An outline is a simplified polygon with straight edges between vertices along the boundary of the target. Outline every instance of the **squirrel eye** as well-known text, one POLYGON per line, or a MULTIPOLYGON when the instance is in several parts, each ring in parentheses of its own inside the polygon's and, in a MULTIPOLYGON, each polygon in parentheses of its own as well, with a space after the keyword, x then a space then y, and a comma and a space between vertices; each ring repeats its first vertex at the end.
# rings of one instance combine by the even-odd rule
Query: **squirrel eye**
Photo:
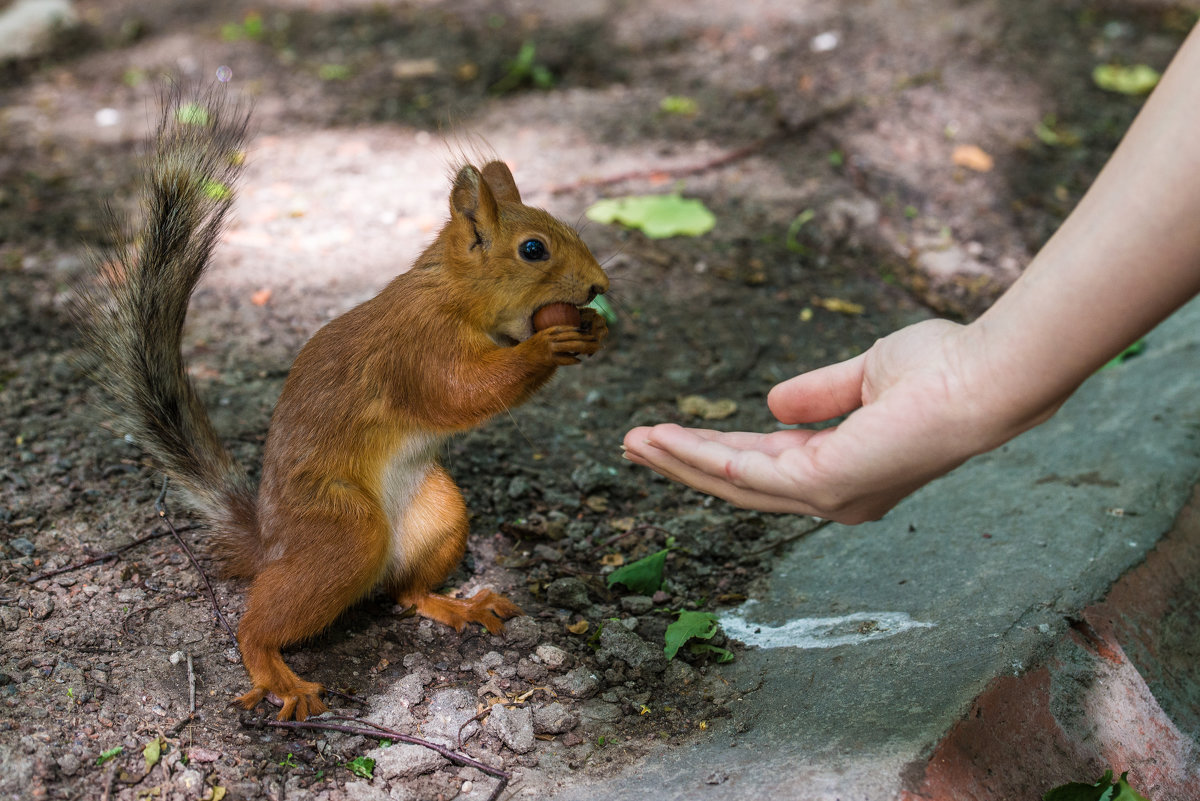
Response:
POLYGON ((548 252, 544 243, 537 239, 528 239, 521 243, 518 248, 519 255, 526 261, 540 261, 548 258, 548 252))

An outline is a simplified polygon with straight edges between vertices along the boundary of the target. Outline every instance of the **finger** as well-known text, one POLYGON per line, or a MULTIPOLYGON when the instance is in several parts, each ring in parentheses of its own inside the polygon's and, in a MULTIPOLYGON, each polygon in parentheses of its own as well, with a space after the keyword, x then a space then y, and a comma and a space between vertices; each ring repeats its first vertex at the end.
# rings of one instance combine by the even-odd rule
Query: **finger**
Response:
POLYGON ((668 424, 654 427, 647 439, 648 444, 668 454, 677 462, 699 473, 705 474, 742 489, 783 497, 804 497, 805 478, 809 473, 807 452, 799 448, 787 449, 787 470, 781 470, 779 458, 756 450, 738 450, 716 439, 709 439, 677 426, 668 424))
POLYGON ((827 366, 796 376, 773 387, 767 398, 768 406, 777 419, 786 424, 809 423, 824 421, 848 413, 862 406, 862 387, 866 353, 849 360, 827 366))
POLYGON ((630 459, 651 469, 669 479, 692 487, 707 494, 713 495, 742 508, 756 509, 764 512, 805 514, 820 516, 819 512, 807 503, 785 496, 777 496, 744 487, 740 487, 682 462, 669 453, 647 444, 644 456, 630 459))

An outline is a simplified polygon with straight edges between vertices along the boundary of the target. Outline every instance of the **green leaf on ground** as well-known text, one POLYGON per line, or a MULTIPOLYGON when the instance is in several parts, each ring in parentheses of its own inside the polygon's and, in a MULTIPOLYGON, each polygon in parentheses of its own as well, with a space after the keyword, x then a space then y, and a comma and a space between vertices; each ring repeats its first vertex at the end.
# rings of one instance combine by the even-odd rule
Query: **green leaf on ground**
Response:
POLYGON ((676 620, 668 626, 665 635, 665 653, 668 659, 673 659, 680 648, 691 640, 696 639, 705 640, 710 639, 715 635, 718 628, 717 616, 707 612, 693 611, 680 611, 676 620))
POLYGON ((1105 90, 1130 95, 1140 95, 1148 93, 1156 86, 1161 76, 1159 72, 1144 64, 1126 66, 1107 64, 1094 67, 1092 78, 1096 85, 1105 90))
POLYGON ((684 198, 677 193, 663 195, 631 196, 620 198, 600 200, 587 209, 586 216, 593 221, 607 224, 616 223, 642 230, 649 238, 665 238, 682 235, 699 236, 714 228, 716 220, 715 216, 700 200, 684 198))
POLYGON ((151 770, 159 761, 161 757, 163 741, 161 737, 155 737, 144 746, 142 753, 147 771, 151 770))
POLYGON ((363 756, 359 756, 347 763, 346 768, 359 777, 369 779, 373 778, 373 772, 376 762, 373 758, 363 756))
POLYGON ((693 643, 689 645, 689 651, 696 655, 707 653, 711 653, 716 655, 718 663, 725 663, 734 660, 734 653, 726 649, 706 643, 693 643))
POLYGON ((318 77, 324 81, 336 81, 345 80, 349 78, 351 74, 350 68, 346 65, 333 63, 321 64, 318 70, 318 77))
POLYGON ((226 185, 215 181, 207 180, 203 183, 202 190, 206 196, 213 200, 222 201, 228 200, 232 195, 232 190, 226 185))
POLYGON ((119 755, 124 751, 123 746, 116 746, 101 753, 97 758, 96 763, 98 766, 104 764, 119 755))
POLYGON ((624 566, 612 572, 606 580, 609 587, 619 583, 634 592, 643 595, 651 595, 661 587, 665 562, 669 549, 664 549, 655 553, 624 566))
POLYGON ((663 98, 660 102, 660 110, 666 113, 687 116, 695 115, 699 109, 698 105, 694 99, 686 96, 671 95, 663 98))
POLYGON ((205 126, 210 123, 210 116, 208 111, 204 107, 194 103, 184 103, 176 110, 176 117, 179 122, 186 125, 194 125, 205 126))
POLYGON ((1117 783, 1113 783, 1112 771, 1108 769, 1102 777, 1092 784, 1073 782, 1056 787, 1043 794, 1043 801, 1151 801, 1133 788, 1127 782, 1127 772, 1122 773, 1117 783))
POLYGON ((1140 339, 1126 348, 1100 369, 1106 369, 1120 365, 1132 358, 1141 354, 1146 349, 1146 343, 1145 339, 1140 339))

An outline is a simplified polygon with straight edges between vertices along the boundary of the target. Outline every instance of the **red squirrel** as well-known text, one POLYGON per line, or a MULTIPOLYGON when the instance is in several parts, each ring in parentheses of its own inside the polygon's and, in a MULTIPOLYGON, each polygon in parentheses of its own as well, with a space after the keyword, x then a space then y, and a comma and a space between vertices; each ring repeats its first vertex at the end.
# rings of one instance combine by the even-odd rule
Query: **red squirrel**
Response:
POLYGON ((509 169, 500 161, 458 168, 449 196, 449 220, 411 268, 393 279, 380 293, 325 325, 306 343, 292 366, 270 421, 258 490, 218 437, 188 377, 179 345, 189 300, 219 238, 244 157, 248 111, 220 95, 218 87, 188 101, 176 90, 165 99, 147 175, 146 220, 136 247, 123 246, 107 261, 96 260, 96 282, 79 297, 86 343, 97 358, 93 376, 113 398, 118 424, 171 478, 210 526, 209 549, 230 576, 250 579, 247 607, 238 627, 238 640, 252 688, 236 700, 248 710, 270 693, 282 701, 279 720, 302 719, 325 711, 322 685, 301 679, 282 661, 281 648, 320 633, 346 608, 378 587, 422 615, 459 629, 478 622, 495 634, 521 609, 488 588, 460 600, 434 592, 464 556, 469 528, 464 497, 437 457, 446 439, 530 398, 557 370, 599 350, 608 331, 604 320, 590 308, 580 308, 580 323, 536 329, 531 318, 550 303, 582 306, 609 288, 607 276, 576 232, 541 209, 524 205, 509 169))

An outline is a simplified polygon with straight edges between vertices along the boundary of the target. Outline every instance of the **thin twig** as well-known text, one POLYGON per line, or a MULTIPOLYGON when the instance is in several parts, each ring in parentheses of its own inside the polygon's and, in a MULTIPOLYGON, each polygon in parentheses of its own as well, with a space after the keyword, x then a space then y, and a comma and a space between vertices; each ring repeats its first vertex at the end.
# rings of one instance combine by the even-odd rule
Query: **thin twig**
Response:
MULTIPOLYGON (((45 572, 34 577, 26 579, 27 583, 35 583, 57 575, 76 570, 98 563, 117 558, 124 551, 153 540, 167 536, 172 533, 168 530, 159 530, 132 541, 114 550, 88 559, 81 562, 45 572)), ((181 528, 181 532, 190 530, 196 526, 189 525, 181 528)))
POLYGON ((215 613, 218 619, 227 632, 235 648, 240 652, 236 636, 220 609, 215 593, 207 575, 198 562, 194 554, 186 542, 179 533, 167 515, 165 504, 165 499, 169 479, 164 476, 162 489, 155 503, 155 509, 160 518, 164 521, 202 579, 207 589, 215 613))
POLYGON ((750 556, 755 555, 769 551, 807 536, 825 527, 835 521, 828 519, 823 519, 811 528, 799 533, 783 539, 775 541, 764 547, 756 550, 745 552, 742 556, 750 556))
POLYGON ((114 763, 108 772, 104 790, 102 797, 102 801, 109 801, 115 782, 117 769, 117 765, 114 763))
POLYGON ((433 742, 392 730, 368 720, 355 720, 360 726, 354 726, 310 720, 304 721, 261 720, 249 722, 254 725, 263 725, 273 728, 327 730, 380 739, 388 739, 423 746, 438 753, 454 764, 473 768, 500 779, 500 785, 490 798, 495 799, 511 778, 511 774, 505 771, 486 764, 433 742))
POLYGON ((693 164, 674 167, 641 169, 599 178, 585 178, 569 183, 553 185, 545 190, 551 194, 561 194, 580 190, 584 188, 601 187, 659 176, 679 178, 715 169, 746 158, 779 140, 805 132, 826 120, 840 115, 852 109, 858 102, 857 98, 851 97, 816 111, 811 115, 795 123, 785 124, 777 130, 750 143, 712 158, 693 164))
POLYGON ((189 715, 194 715, 196 710, 196 681, 193 662, 193 657, 189 651, 186 656, 189 694, 189 715))

